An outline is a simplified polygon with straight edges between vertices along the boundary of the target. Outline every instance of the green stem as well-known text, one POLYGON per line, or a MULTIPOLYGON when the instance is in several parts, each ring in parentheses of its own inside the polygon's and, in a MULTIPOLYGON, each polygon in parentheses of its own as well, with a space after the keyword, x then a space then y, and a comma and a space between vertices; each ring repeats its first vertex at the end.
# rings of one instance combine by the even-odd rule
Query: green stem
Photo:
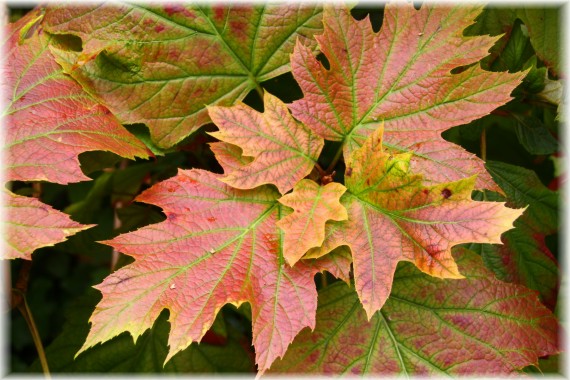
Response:
MULTIPOLYGON (((20 294, 23 300, 23 301, 18 307, 27 324, 31 334, 38 353, 39 358, 44 375, 47 379, 51 379, 51 377, 45 353, 42 342, 31 312, 27 303, 26 298, 24 294, 20 294)), ((13 290, 17 292, 21 292, 17 289, 13 290)))
POLYGON ((264 98, 264 91, 262 87, 261 87, 259 83, 255 82, 256 84, 256 85, 255 89, 259 96, 262 102, 263 102, 264 98))
POLYGON ((484 128, 482 129, 481 140, 481 144, 480 142, 481 148, 481 156, 482 160, 486 162, 486 128, 484 128))
MULTIPOLYGON (((481 137, 480 147, 481 151, 481 157, 484 162, 486 162, 486 129, 487 128, 483 127, 481 137)), ((487 194, 485 190, 483 190, 483 197, 484 201, 487 201, 487 194)))
POLYGON ((342 156, 344 144, 344 139, 342 143, 340 146, 335 154, 335 155, 331 163, 327 169, 326 172, 330 174, 335 167, 339 160, 342 156))
POLYGON ((320 274, 321 276, 320 280, 321 284, 321 289, 327 287, 328 283, 328 281, 326 273, 322 273, 320 274))

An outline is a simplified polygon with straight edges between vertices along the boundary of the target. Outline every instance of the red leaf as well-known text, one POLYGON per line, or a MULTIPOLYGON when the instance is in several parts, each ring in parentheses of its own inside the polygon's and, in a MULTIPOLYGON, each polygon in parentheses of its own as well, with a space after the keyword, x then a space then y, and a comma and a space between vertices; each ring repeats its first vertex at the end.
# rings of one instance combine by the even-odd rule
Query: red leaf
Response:
POLYGON ((338 254, 333 260, 299 262, 293 269, 285 263, 279 229, 276 224, 278 217, 284 212, 277 200, 280 195, 268 185, 247 191, 233 189, 219 181, 221 176, 201 170, 181 170, 177 176, 156 185, 139 196, 137 200, 161 206, 167 217, 165 221, 116 238, 106 243, 135 258, 135 262, 110 275, 97 288, 104 294, 91 319, 93 325, 82 350, 109 339, 123 331, 128 331, 136 338, 149 328, 164 308, 169 308, 171 328, 167 360, 194 341, 199 341, 211 325, 219 309, 226 303, 250 302, 252 307, 253 341, 256 351, 256 361, 262 373, 276 358, 282 356, 295 335, 305 326, 313 327, 316 307, 316 291, 312 276, 318 271, 328 268, 339 273, 347 273, 348 261, 338 254))
MULTIPOLYGON (((91 179, 81 172, 77 155, 85 151, 102 150, 110 151, 127 158, 148 157, 149 152, 142 143, 123 128, 109 111, 94 100, 72 79, 64 74, 48 48, 51 38, 44 33, 40 24, 41 12, 36 10, 29 13, 17 22, 8 26, 3 65, 5 80, 2 84, 5 103, 4 119, 7 127, 4 140, 5 162, 5 180, 38 181, 49 181, 63 184, 91 179)), ((4 257, 30 259, 34 249, 54 244, 79 231, 91 227, 73 222, 64 214, 36 200, 9 194, 4 196, 9 209, 6 233, 10 247, 4 257)))
POLYGON ((63 73, 49 49, 50 37, 45 34, 39 25, 32 34, 22 39, 19 34, 39 15, 39 11, 33 11, 16 23, 8 25, 4 70, 6 81, 4 91, 6 105, 5 120, 7 127, 5 139, 6 180, 38 181, 42 180, 64 184, 91 179, 81 172, 77 157, 79 153, 96 150, 110 151, 126 158, 142 157, 147 158, 150 153, 142 143, 122 127, 113 115, 90 96, 72 79, 63 73))
POLYGON ((315 332, 306 329, 299 334, 282 360, 275 363, 271 371, 289 373, 375 375, 437 376, 448 375, 485 375, 498 376, 515 373, 527 365, 537 365, 539 357, 558 353, 559 326, 553 314, 540 303, 535 292, 518 285, 507 284, 497 280, 485 267, 478 256, 468 250, 460 250, 455 254, 459 267, 467 278, 462 280, 442 280, 424 275, 410 264, 401 265, 395 275, 392 294, 381 311, 368 321, 353 290, 343 284, 335 284, 320 292, 315 332))
POLYGON ((466 37, 462 35, 463 29, 470 24, 481 10, 480 6, 457 5, 453 7, 424 4, 418 12, 411 3, 391 3, 386 6, 382 28, 379 33, 374 33, 369 20, 355 21, 346 9, 326 8, 323 16, 324 34, 316 36, 321 50, 330 62, 329 71, 316 59, 310 49, 297 42, 292 59, 292 70, 304 93, 304 98, 294 102, 290 107, 294 116, 327 140, 344 141, 344 155, 347 159, 384 120, 385 124, 385 145, 391 152, 414 151, 411 162, 414 172, 423 174, 427 183, 448 182, 478 174, 476 187, 500 191, 484 168, 482 161, 462 148, 443 139, 440 134, 449 128, 466 123, 488 114, 511 99, 509 95, 527 73, 498 73, 483 71, 477 64, 457 74, 450 73, 453 69, 473 64, 485 56, 497 38, 488 36, 466 37))

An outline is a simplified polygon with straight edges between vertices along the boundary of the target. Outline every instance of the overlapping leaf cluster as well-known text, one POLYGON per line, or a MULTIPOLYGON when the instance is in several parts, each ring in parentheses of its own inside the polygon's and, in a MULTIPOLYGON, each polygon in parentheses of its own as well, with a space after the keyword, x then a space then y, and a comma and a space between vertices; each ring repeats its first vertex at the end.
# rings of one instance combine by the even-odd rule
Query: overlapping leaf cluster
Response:
POLYGON ((104 295, 89 320, 93 324, 80 353, 127 330, 136 339, 152 326, 165 308, 169 310, 170 333, 165 361, 205 336, 223 305, 250 303, 256 362, 261 374, 278 358, 284 358, 274 370, 337 372, 477 373, 476 360, 492 360, 483 372, 512 372, 537 361, 537 357, 557 352, 557 322, 532 292, 493 280, 467 252, 461 267, 452 256, 452 247, 464 243, 501 243, 501 236, 525 210, 522 202, 509 209, 503 202, 473 201, 470 195, 475 188, 502 191, 477 157, 442 138, 442 132, 481 117, 507 102, 526 74, 485 71, 478 64, 498 38, 486 36, 466 37, 462 34, 482 10, 479 6, 440 7, 427 4, 417 10, 411 5, 387 4, 381 30, 374 33, 368 19, 356 21, 345 7, 326 7, 322 16, 323 32, 313 38, 328 64, 317 58, 312 35, 316 29, 321 11, 294 7, 187 7, 175 5, 154 9, 131 4, 119 7, 51 8, 45 16, 45 29, 56 35, 72 34, 82 39, 82 51, 76 51, 61 43, 50 47, 62 69, 115 114, 122 123, 146 122, 154 145, 168 149, 210 120, 218 127, 211 149, 225 174, 217 174, 199 169, 179 170, 177 175, 146 190, 135 200, 161 207, 166 220, 103 242, 136 260, 111 274, 97 288, 104 295), (263 113, 240 102, 251 89, 262 91, 259 83, 288 69, 288 54, 293 48, 290 67, 304 97, 288 105, 266 91, 263 95, 263 113), (326 290, 323 297, 333 300, 317 312, 317 294, 313 277, 324 270, 354 286, 359 302, 335 307, 336 298, 354 297, 352 292, 337 285, 326 290), (337 318, 348 311, 348 316, 364 326, 343 361, 336 360, 345 335, 354 332, 337 318), (341 149, 327 172, 318 163, 326 140, 340 142, 341 149), (499 325, 502 333, 520 336, 517 340, 493 339, 486 330, 499 325), (344 183, 331 181, 338 157, 345 163, 344 183), (419 300, 410 289, 426 287, 434 292, 419 300), (286 357, 288 347, 305 327, 316 329, 314 336, 303 332, 286 357), (452 340, 462 340, 455 352, 441 353, 452 340), (426 341, 415 330, 424 322, 427 326, 426 341), (313 338, 336 342, 330 347, 320 347, 313 338), (487 316, 489 305, 496 303, 497 315, 487 316), (539 322, 522 318, 528 308, 539 322), (528 335, 511 318, 529 326, 528 335), (288 24, 274 33, 276 23, 288 24), (309 366, 297 365, 310 356, 309 366), (435 280, 425 274, 458 282, 435 280), (367 329, 376 330, 370 342, 367 329), (486 290, 478 299, 475 289, 486 290), (368 355, 364 363, 354 358, 368 355), (121 40, 130 31, 127 43, 121 40))

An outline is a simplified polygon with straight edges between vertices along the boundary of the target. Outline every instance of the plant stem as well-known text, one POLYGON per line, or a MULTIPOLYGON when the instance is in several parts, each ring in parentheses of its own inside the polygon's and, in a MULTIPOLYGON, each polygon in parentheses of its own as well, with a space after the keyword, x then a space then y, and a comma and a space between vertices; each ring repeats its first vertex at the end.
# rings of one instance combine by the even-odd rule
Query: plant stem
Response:
POLYGON ((329 173, 334 169, 339 160, 342 156, 344 144, 344 140, 342 143, 335 154, 335 155, 331 163, 327 169, 326 172, 329 173))
MULTIPOLYGON (((486 129, 487 128, 483 127, 481 135, 480 150, 481 148, 481 157, 484 162, 486 162, 486 129)), ((485 190, 483 190, 483 200, 485 201, 489 200, 487 198, 487 194, 485 190)))
POLYGON ((482 130, 480 145, 481 153, 481 159, 484 161, 486 161, 486 129, 484 126, 482 130))
POLYGON ((315 167, 319 173, 320 176, 322 177, 327 174, 326 173, 319 164, 318 162, 315 163, 315 167))
POLYGON ((18 307, 19 310, 22 314, 27 323, 29 328, 35 345, 37 350, 40 362, 44 375, 47 379, 51 379, 51 377, 48 365, 47 360, 41 339, 25 297, 25 295, 22 295, 23 299, 23 304, 18 307))
POLYGON ((325 288, 328 284, 327 276, 326 273, 322 273, 320 274, 321 276, 320 280, 321 284, 321 289, 325 288))
POLYGON ((259 96, 262 102, 263 102, 264 96, 264 91, 262 87, 256 81, 256 85, 255 89, 259 96))
MULTIPOLYGON (((124 201, 117 201, 113 206, 113 214, 114 218, 113 225, 113 229, 116 231, 122 227, 122 223, 118 215, 118 211, 124 207, 124 201)), ((113 247, 112 253, 110 269, 112 273, 115 269, 118 262, 119 256, 119 252, 113 247)), ((129 162, 127 159, 123 159, 119 165, 119 170, 123 170, 127 168, 129 162)))

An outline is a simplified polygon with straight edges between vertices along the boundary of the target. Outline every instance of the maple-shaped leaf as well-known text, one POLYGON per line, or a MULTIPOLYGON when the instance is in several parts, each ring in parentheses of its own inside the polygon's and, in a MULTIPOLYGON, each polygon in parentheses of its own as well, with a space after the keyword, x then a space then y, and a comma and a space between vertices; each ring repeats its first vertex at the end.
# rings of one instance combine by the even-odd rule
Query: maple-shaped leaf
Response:
POLYGON ((65 49, 58 50, 59 61, 71 75, 103 101, 123 123, 145 123, 149 128, 153 142, 161 148, 171 147, 209 121, 206 105, 230 105, 244 98, 252 89, 259 88, 259 83, 289 71, 289 56, 298 37, 310 37, 321 28, 321 10, 317 7, 296 4, 266 5, 219 5, 147 4, 124 3, 119 5, 67 6, 51 7, 47 9, 45 19, 46 29, 53 34, 71 34, 82 38, 82 52, 65 49))
POLYGON ((39 248, 53 245, 80 231, 92 227, 92 225, 84 225, 71 220, 69 216, 41 202, 35 198, 20 196, 4 189, 2 193, 5 220, 3 220, 5 237, 5 247, 1 258, 8 259, 22 258, 30 261, 32 252, 39 248))
POLYGON ((241 166, 234 164, 232 168, 224 167, 226 175, 222 180, 232 186, 241 189, 251 189, 263 184, 275 184, 282 194, 290 190, 300 180, 311 172, 324 145, 324 140, 294 119, 285 104, 275 96, 265 92, 264 101, 264 112, 260 113, 242 103, 232 107, 209 107, 209 115, 220 131, 211 133, 215 137, 226 142, 241 147, 243 156, 254 158, 251 163, 241 166))
POLYGON ((294 188, 293 192, 286 195, 279 199, 280 204, 293 208, 294 212, 279 220, 276 224, 284 230, 284 256, 290 265, 294 265, 309 249, 322 246, 325 236, 325 223, 329 220, 342 221, 348 218, 347 211, 340 203, 340 198, 347 189, 339 183, 332 182, 322 186, 311 180, 303 179, 294 188))
POLYGON ((414 173, 410 170, 411 153, 389 154, 383 150, 381 126, 366 141, 362 147, 355 151, 347 161, 345 184, 348 190, 340 200, 348 212, 348 220, 341 222, 330 221, 327 225, 326 239, 322 247, 309 253, 307 257, 318 257, 341 245, 348 245, 352 251, 355 287, 369 318, 382 307, 390 292, 394 272, 399 261, 411 261, 421 270, 431 275, 444 278, 462 278, 451 253, 452 246, 465 242, 499 243, 501 234, 513 227, 513 222, 525 210, 506 208, 502 202, 477 202, 470 199, 475 182, 474 177, 440 185, 426 186, 422 184, 422 176, 414 173))
POLYGON ((315 332, 303 330, 292 344, 282 361, 277 361, 271 369, 275 372, 369 375, 375 374, 417 376, 468 375, 499 375, 514 374, 527 365, 538 365, 538 357, 558 354, 558 323, 553 314, 540 303, 535 292, 524 287, 499 281, 486 269, 478 256, 467 250, 457 250, 455 257, 466 280, 443 280, 427 276, 409 264, 402 264, 396 272, 392 294, 381 311, 368 321, 353 290, 343 283, 334 284, 320 292, 315 332))
POLYGON ((289 212, 278 201, 280 194, 270 186, 259 187, 254 190, 238 190, 220 182, 221 175, 201 170, 180 170, 177 176, 162 182, 141 194, 136 200, 162 207, 167 220, 117 237, 107 243, 119 251, 135 258, 135 262, 111 274, 97 287, 104 295, 91 317, 92 327, 82 350, 109 339, 127 330, 136 338, 149 328, 164 308, 169 309, 171 329, 168 342, 170 348, 166 361, 195 341, 199 341, 210 326, 220 308, 227 303, 239 304, 248 301, 252 307, 253 341, 256 351, 256 361, 262 373, 276 358, 282 356, 297 333, 306 326, 313 327, 316 307, 316 291, 312 276, 318 271, 327 270, 342 275, 348 273, 349 261, 341 255, 320 262, 312 260, 300 262, 292 268, 285 261, 283 255, 282 232, 276 224, 278 219, 289 212))
MULTIPOLYGON (((82 90, 81 86, 65 74, 55 60, 48 47, 52 39, 42 31, 40 10, 34 10, 15 23, 7 26, 2 68, 4 76, 2 83, 4 102, 3 118, 6 128, 3 137, 5 181, 48 181, 63 184, 91 179, 81 172, 77 155, 85 151, 102 150, 110 151, 127 158, 148 157, 149 153, 142 143, 124 129, 109 111, 82 90)), ((4 258, 30 258, 31 253, 38 248, 54 244, 79 231, 89 227, 71 221, 68 216, 34 199, 17 196, 13 194, 3 194, 9 210, 6 231, 9 249, 4 258)))
POLYGON ((368 17, 361 21, 354 20, 347 9, 326 7, 323 16, 324 34, 315 36, 330 65, 328 70, 316 58, 311 49, 298 42, 292 57, 292 71, 304 94, 304 98, 293 102, 290 108, 294 116, 324 138, 344 142, 344 157, 348 158, 384 120, 385 126, 385 145, 391 152, 414 151, 411 163, 414 171, 423 174, 427 183, 448 182, 478 174, 476 187, 500 190, 485 171, 482 160, 457 145, 445 141, 440 135, 443 131, 479 118, 511 100, 510 93, 520 83, 526 73, 499 73, 483 71, 476 62, 485 56, 497 38, 488 36, 466 37, 461 33, 481 11, 481 7, 462 4, 453 7, 424 4, 416 11, 411 3, 391 3, 385 7, 382 27, 379 33, 374 33, 368 17), (457 73, 451 70, 470 66, 457 73))

